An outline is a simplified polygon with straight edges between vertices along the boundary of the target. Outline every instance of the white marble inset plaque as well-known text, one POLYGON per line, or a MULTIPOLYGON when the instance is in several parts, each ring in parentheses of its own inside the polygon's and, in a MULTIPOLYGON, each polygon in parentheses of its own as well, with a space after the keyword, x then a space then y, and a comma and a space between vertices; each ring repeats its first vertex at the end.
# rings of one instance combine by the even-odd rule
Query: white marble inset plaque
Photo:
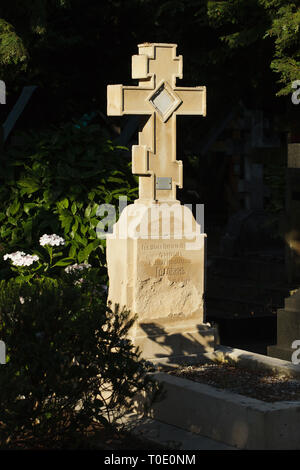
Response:
POLYGON ((171 108, 174 103, 174 99, 163 86, 154 97, 151 101, 160 113, 163 115, 171 108))
POLYGON ((149 102, 154 108, 158 113, 158 114, 165 123, 167 120, 178 107, 182 102, 181 100, 167 82, 164 82, 159 85, 157 89, 148 99, 149 102))

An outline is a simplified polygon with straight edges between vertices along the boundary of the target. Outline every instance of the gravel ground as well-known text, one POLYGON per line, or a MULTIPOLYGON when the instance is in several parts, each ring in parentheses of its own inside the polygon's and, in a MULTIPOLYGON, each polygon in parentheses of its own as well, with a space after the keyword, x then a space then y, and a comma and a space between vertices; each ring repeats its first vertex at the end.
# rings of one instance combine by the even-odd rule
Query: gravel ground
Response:
POLYGON ((266 372, 255 371, 239 368, 232 365, 220 363, 212 364, 196 365, 181 367, 175 370, 169 371, 170 375, 175 375, 179 377, 225 389, 235 392, 239 394, 254 398, 268 402, 285 401, 296 401, 300 400, 300 381, 277 375, 272 375, 266 372))

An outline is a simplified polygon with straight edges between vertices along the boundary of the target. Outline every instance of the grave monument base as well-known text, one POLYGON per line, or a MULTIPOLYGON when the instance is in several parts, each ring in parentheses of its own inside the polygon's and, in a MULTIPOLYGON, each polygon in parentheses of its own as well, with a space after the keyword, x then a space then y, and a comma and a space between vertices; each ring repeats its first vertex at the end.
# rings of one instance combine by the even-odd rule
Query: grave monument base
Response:
POLYGON ((200 228, 189 209, 178 202, 142 204, 138 201, 124 208, 112 234, 107 235, 107 246, 106 250, 109 281, 109 290, 108 299, 112 304, 112 309, 116 304, 129 310, 133 314, 137 315, 137 319, 130 332, 130 336, 135 346, 139 347, 144 358, 151 360, 167 357, 176 362, 176 357, 188 356, 197 353, 213 351, 215 346, 215 329, 204 322, 204 284, 205 246, 206 234, 200 233, 200 228))
POLYGON ((285 299, 285 309, 278 309, 277 314, 277 345, 268 346, 268 355, 274 357, 285 360, 290 361, 292 360, 292 355, 295 349, 292 349, 292 343, 296 340, 300 340, 300 289, 299 289, 289 297, 285 299))

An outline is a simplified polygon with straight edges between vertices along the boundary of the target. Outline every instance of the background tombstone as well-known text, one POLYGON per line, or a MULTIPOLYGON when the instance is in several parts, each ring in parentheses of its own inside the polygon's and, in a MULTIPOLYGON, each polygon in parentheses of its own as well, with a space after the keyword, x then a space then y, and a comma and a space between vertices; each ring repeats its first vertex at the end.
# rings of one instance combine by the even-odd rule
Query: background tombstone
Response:
POLYGON ((288 143, 288 166, 286 174, 286 218, 287 222, 286 231, 286 263, 288 282, 300 281, 300 143, 288 143))
POLYGON ((176 56, 176 44, 147 43, 139 45, 139 55, 132 57, 132 77, 139 79, 139 86, 108 85, 108 115, 139 114, 148 115, 139 134, 139 144, 132 147, 133 173, 139 175, 139 199, 123 210, 112 234, 107 235, 107 262, 109 278, 109 301, 128 309, 139 317, 131 333, 134 344, 140 347, 143 357, 156 361, 168 356, 170 362, 177 362, 189 355, 214 349, 215 330, 204 322, 204 308, 205 236, 190 210, 176 199, 176 186, 182 187, 182 162, 176 160, 176 114, 205 115, 206 95, 205 87, 188 88, 176 86, 176 78, 182 78, 182 56, 176 56))
MULTIPOLYGON (((299 286, 300 276, 300 142, 288 142, 288 163, 286 173, 286 204, 285 211, 286 218, 285 223, 286 253, 286 269, 288 282, 299 286)), ((268 355, 286 360, 290 360, 294 350, 291 347, 293 341, 300 339, 300 289, 293 290, 290 296, 285 299, 285 308, 277 310, 277 344, 268 347, 268 355)))
POLYGON ((268 355, 274 357, 285 360, 291 361, 292 354, 294 351, 291 346, 295 340, 300 340, 300 288, 285 299, 285 303, 284 308, 277 310, 277 344, 275 345, 268 346, 268 355))

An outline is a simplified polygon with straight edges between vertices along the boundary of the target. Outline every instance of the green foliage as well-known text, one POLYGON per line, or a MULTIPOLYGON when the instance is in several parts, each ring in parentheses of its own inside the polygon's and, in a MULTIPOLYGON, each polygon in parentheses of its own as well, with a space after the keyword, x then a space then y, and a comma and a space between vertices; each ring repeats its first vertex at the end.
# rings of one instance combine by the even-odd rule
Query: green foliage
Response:
POLYGON ((231 0, 227 1, 208 1, 208 15, 211 25, 222 30, 225 34, 220 33, 220 38, 228 48, 223 50, 225 54, 240 48, 248 49, 252 44, 256 44, 258 50, 269 46, 263 43, 272 41, 272 50, 269 50, 269 61, 271 69, 280 74, 280 83, 284 86, 279 90, 278 95, 285 95, 291 93, 291 84, 293 80, 299 79, 300 61, 300 10, 296 3, 288 0, 231 0))
POLYGON ((299 80, 300 62, 300 12, 299 7, 294 3, 290 3, 281 7, 275 17, 272 26, 268 32, 269 35, 275 39, 275 57, 271 64, 272 69, 281 75, 280 83, 285 85, 278 94, 283 95, 291 93, 291 83, 295 80, 299 80))
POLYGON ((0 64, 5 65, 12 64, 17 65, 21 64, 23 66, 26 62, 28 58, 28 54, 20 38, 16 33, 12 25, 11 25, 4 20, 0 18, 0 64))
POLYGON ((140 359, 140 354, 127 338, 127 334, 134 321, 125 310, 107 308, 103 291, 90 273, 83 282, 74 284, 74 277, 66 275, 64 280, 35 280, 32 285, 16 283, 12 280, 0 282, 0 336, 7 348, 7 363, 0 368, 0 448, 58 448, 75 447, 91 425, 98 423, 111 427, 126 413, 133 411, 135 393, 145 391, 151 402, 158 390, 157 384, 146 374, 148 370, 145 361, 140 359))
MULTIPOLYGON (((0 232, 1 240, 7 254, 18 249, 30 253, 38 246, 40 237, 45 233, 56 233, 65 239, 64 257, 73 258, 74 262, 89 262, 95 266, 105 266, 105 240, 97 239, 96 228, 101 219, 96 214, 99 204, 108 203, 114 205, 118 212, 119 196, 127 196, 129 204, 137 195, 137 183, 131 172, 131 165, 128 161, 128 156, 124 149, 113 145, 103 134, 99 126, 92 125, 79 129, 70 123, 37 135, 33 133, 24 135, 25 141, 21 148, 10 147, 5 158, 5 163, 0 170, 0 198, 2 210, 0 214, 1 227, 0 232)), ((35 254, 41 255, 35 250, 35 254)))
POLYGON ((284 210, 285 201, 286 181, 285 177, 286 175, 286 169, 284 165, 274 164, 269 164, 264 167, 264 178, 266 185, 270 190, 270 197, 268 206, 267 211, 273 215, 277 215, 284 210))

